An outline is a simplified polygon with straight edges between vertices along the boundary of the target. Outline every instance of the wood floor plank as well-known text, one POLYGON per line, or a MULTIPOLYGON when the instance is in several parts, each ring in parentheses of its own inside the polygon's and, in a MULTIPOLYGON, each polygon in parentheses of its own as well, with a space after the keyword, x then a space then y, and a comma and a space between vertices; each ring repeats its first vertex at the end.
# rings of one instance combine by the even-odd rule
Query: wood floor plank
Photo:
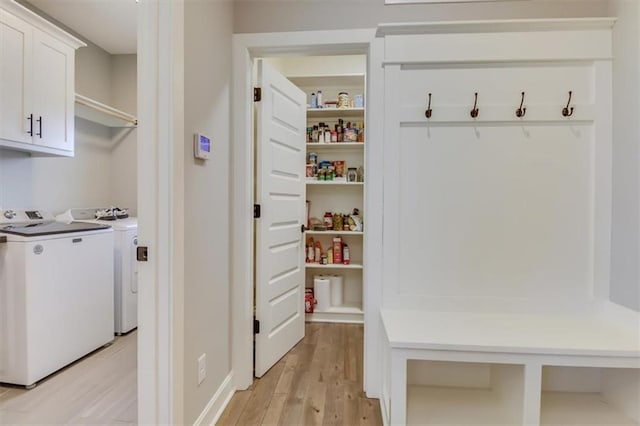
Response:
POLYGON ((236 425, 245 408, 247 403, 250 398, 252 390, 244 390, 242 391, 237 391, 234 395, 218 421, 217 424, 223 426, 232 426, 236 425))
POLYGON ((287 394, 290 392, 293 378, 298 364, 298 359, 299 355, 295 353, 294 354, 290 354, 286 357, 285 366, 274 391, 275 394, 287 394))
POLYGON ((298 362, 297 367, 292 379, 291 392, 286 400, 280 422, 281 425, 294 425, 301 422, 303 412, 302 410, 309 386, 311 373, 310 372, 311 366, 316 348, 316 344, 308 344, 304 343, 300 348, 298 355, 298 362))
POLYGON ((302 412, 303 410, 302 419, 304 426, 314 426, 323 424, 325 401, 327 390, 327 386, 325 383, 312 381, 309 386, 308 392, 303 405, 302 412))
POLYGON ((280 394, 274 394, 274 395, 264 417, 261 425, 268 426, 276 426, 279 424, 288 395, 285 392, 280 394))
POLYGON ((382 421, 379 406, 378 400, 368 399, 364 397, 360 397, 358 403, 359 401, 359 424, 362 426, 376 426, 382 424, 382 421))
POLYGON ((260 379, 255 380, 250 390, 236 393, 217 424, 224 425, 242 425, 255 424, 261 416, 262 425, 281 425, 285 426, 298 425, 382 425, 378 400, 366 398, 362 388, 363 366, 363 325, 311 323, 306 325, 306 336, 280 362, 280 366, 271 370, 260 379), (265 393, 258 398, 252 395, 255 392, 265 393), (267 394, 272 395, 265 409, 264 402, 269 398, 267 394))
POLYGON ((325 401, 323 423, 325 425, 342 425, 344 421, 345 401, 344 397, 345 391, 345 385, 336 385, 330 382, 327 386, 326 400, 325 401))
POLYGON ((123 421, 127 423, 137 423, 137 331, 127 335, 116 338, 112 345, 98 350, 39 382, 35 388, 30 390, 14 387, 0 387, 0 424, 115 424, 123 421))
POLYGON ((359 410, 359 401, 362 392, 359 386, 354 384, 348 384, 344 386, 343 402, 343 425, 360 425, 359 410))
POLYGON ((273 392, 284 369, 286 361, 284 357, 278 362, 261 378, 254 381, 255 386, 247 403, 241 415, 238 420, 238 425, 260 425, 265 415, 273 396, 273 392))
POLYGON ((351 328, 347 330, 346 341, 345 353, 344 360, 344 377, 346 381, 355 382, 358 380, 358 369, 359 365, 356 351, 357 349, 357 341, 355 336, 356 328, 351 328))

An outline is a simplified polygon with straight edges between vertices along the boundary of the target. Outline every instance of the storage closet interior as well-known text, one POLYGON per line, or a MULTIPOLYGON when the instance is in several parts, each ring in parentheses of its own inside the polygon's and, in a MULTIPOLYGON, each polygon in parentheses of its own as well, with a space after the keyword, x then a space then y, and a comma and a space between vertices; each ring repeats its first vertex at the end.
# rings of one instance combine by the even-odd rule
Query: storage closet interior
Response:
POLYGON ((365 172, 364 168, 366 140, 365 135, 366 55, 341 55, 270 58, 265 60, 304 92, 307 98, 306 161, 306 218, 304 240, 306 303, 306 321, 363 323, 363 244, 365 224, 364 198, 365 172))

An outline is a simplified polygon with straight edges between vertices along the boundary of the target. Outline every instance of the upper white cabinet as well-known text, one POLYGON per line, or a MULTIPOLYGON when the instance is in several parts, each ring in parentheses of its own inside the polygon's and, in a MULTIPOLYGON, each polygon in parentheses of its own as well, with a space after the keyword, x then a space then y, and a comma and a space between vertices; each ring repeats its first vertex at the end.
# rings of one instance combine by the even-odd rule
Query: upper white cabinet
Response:
POLYGON ((71 36, 13 1, 0 0, 0 147, 22 150, 42 155, 51 155, 74 156, 74 74, 75 50, 85 44, 71 36))
POLYGON ((0 139, 24 143, 31 143, 31 136, 25 131, 28 127, 27 118, 32 110, 30 76, 32 65, 32 50, 26 47, 32 46, 32 39, 33 29, 29 24, 0 9, 0 139))

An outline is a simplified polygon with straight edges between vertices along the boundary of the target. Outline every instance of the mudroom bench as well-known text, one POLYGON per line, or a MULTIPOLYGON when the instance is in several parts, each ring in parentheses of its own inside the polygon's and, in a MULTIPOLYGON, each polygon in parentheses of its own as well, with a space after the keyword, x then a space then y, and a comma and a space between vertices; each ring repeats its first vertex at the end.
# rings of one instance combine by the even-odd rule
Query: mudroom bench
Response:
POLYGON ((637 313, 608 304, 595 312, 580 315, 437 312, 414 310, 381 310, 383 329, 383 381, 381 407, 385 424, 510 424, 538 425, 557 424, 638 424, 640 420, 640 352, 639 317, 637 313))

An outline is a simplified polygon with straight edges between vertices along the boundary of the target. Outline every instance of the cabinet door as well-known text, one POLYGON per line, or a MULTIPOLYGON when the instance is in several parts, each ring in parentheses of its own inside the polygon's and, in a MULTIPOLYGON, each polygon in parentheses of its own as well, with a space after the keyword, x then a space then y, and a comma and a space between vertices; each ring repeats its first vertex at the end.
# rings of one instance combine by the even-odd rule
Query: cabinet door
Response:
POLYGON ((34 144, 73 152, 74 126, 74 57, 75 51, 71 48, 42 32, 34 30, 33 56, 34 67, 33 71, 35 112, 34 125, 34 144))
POLYGON ((31 122, 29 118, 32 112, 31 97, 32 91, 30 74, 32 67, 32 27, 21 20, 6 12, 0 10, 0 139, 17 142, 30 143, 32 139, 29 133, 31 122))

